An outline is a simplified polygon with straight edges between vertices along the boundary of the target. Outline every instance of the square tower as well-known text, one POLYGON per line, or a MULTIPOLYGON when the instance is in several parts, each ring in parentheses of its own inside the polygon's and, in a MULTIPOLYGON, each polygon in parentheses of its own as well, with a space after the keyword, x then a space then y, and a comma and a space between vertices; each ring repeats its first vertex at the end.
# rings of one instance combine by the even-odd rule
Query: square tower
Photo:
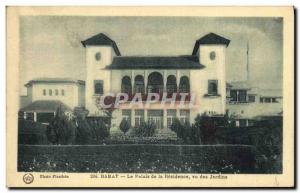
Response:
POLYGON ((121 55, 119 50, 115 42, 103 33, 100 33, 84 41, 82 41, 82 45, 86 48, 86 90, 85 101, 86 107, 89 111, 89 115, 93 116, 94 115, 98 115, 100 113, 95 104, 95 99, 105 93, 109 93, 111 86, 111 71, 106 68, 112 63, 113 57, 121 55))
POLYGON ((197 94, 196 100, 198 101, 199 109, 200 114, 205 112, 212 115, 221 114, 225 114, 226 108, 226 69, 225 71, 226 63, 226 49, 230 42, 230 40, 213 33, 209 33, 196 41, 192 55, 198 56, 200 64, 204 65, 206 67, 200 71, 193 71, 192 74, 193 88, 193 92, 197 94))

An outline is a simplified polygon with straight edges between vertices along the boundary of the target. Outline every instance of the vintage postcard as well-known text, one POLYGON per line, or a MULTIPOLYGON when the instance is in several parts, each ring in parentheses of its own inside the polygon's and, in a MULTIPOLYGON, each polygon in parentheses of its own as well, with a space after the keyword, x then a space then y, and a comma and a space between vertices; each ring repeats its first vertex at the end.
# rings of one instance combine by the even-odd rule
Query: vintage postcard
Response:
POLYGON ((294 7, 7 7, 7 187, 240 187, 294 187, 294 45, 294 7))

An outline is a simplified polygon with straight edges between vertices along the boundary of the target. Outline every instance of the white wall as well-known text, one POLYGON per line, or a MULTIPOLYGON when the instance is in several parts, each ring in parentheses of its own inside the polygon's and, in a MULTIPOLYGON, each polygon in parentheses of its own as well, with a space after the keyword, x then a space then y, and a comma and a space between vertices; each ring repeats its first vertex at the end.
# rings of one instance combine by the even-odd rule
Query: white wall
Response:
MULTIPOLYGON (((80 106, 79 101, 79 96, 78 85, 74 83, 36 83, 32 84, 32 102, 36 101, 37 100, 58 100, 69 106, 72 109, 77 106, 80 106), (58 95, 54 94, 56 89, 60 92, 59 93, 58 95), (43 90, 46 89, 46 95, 43 95, 43 90), (52 90, 52 96, 49 95, 49 90, 52 90), (61 93, 62 88, 64 91, 64 97, 61 93)), ((31 90, 30 86, 28 89, 31 90)))
POLYGON ((200 45, 198 54, 200 58, 200 63, 206 67, 200 70, 191 70, 191 85, 192 92, 196 94, 197 98, 196 102, 198 106, 193 115, 194 117, 198 113, 202 113, 211 111, 219 114, 224 114, 226 109, 226 78, 225 74, 226 56, 226 45, 200 45), (208 80, 218 80, 218 94, 221 96, 213 97, 204 97, 208 92, 208 80), (211 50, 216 52, 216 56, 214 60, 210 60, 210 54, 211 50))
POLYGON ((78 106, 83 107, 85 107, 85 85, 78 85, 78 94, 79 92, 78 97, 78 106))
POLYGON ((278 100, 278 103, 261 103, 260 104, 259 99, 257 96, 256 101, 257 102, 252 103, 248 103, 240 104, 242 103, 232 104, 227 104, 227 108, 229 111, 229 115, 236 116, 240 118, 254 118, 257 116, 263 116, 274 115, 278 114, 283 111, 282 100, 278 100))
POLYGON ((88 115, 99 114, 98 110, 95 105, 94 84, 94 80, 103 80, 104 84, 104 93, 109 93, 110 91, 111 86, 110 85, 112 81, 111 78, 110 74, 110 70, 105 69, 105 67, 111 64, 113 56, 115 55, 113 50, 111 46, 86 46, 86 66, 87 72, 85 90, 85 105, 87 109, 88 109, 90 114, 88 115), (95 55, 97 52, 101 52, 101 57, 100 61, 95 60, 95 55))

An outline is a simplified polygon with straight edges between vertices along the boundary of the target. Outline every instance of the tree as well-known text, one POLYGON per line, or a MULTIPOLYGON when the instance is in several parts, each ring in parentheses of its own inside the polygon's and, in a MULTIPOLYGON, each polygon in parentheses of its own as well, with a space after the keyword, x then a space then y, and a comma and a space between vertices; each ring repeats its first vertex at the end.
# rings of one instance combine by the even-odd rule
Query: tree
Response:
POLYGON ((75 108, 74 111, 75 119, 77 127, 76 134, 76 144, 90 144, 93 142, 92 137, 93 135, 94 137, 93 132, 86 118, 88 111, 82 108, 75 108))
POLYGON ((108 119, 108 123, 107 124, 109 130, 111 128, 111 124, 113 116, 112 115, 116 108, 115 107, 115 103, 116 97, 109 96, 105 96, 105 97, 103 101, 105 103, 103 104, 102 103, 101 97, 104 97, 104 96, 97 96, 99 97, 95 97, 95 104, 98 110, 103 112, 108 119), (107 106, 110 106, 108 108, 103 105, 109 105, 107 106))
POLYGON ((200 143, 205 144, 211 143, 214 139, 215 141, 215 136, 217 128, 217 118, 209 116, 204 113, 205 114, 199 115, 198 114, 193 125, 193 131, 195 136, 194 139, 196 143, 200 143), (196 139, 198 138, 199 136, 199 139, 196 139), (195 138, 196 136, 197 138, 195 138))
POLYGON ((56 111, 55 117, 54 118, 47 128, 47 137, 50 142, 54 144, 64 145, 68 144, 72 144, 75 142, 76 136, 76 124, 74 120, 68 120, 63 111, 60 105, 56 111))
POLYGON ((123 119, 120 124, 120 129, 124 134, 130 129, 130 125, 127 120, 123 119))

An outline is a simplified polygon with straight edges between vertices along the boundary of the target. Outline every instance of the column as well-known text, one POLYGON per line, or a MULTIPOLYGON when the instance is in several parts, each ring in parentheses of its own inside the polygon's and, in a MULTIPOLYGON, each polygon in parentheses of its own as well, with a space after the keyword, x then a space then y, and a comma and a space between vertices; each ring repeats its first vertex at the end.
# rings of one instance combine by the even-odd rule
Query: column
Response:
POLYGON ((34 122, 37 122, 37 112, 35 112, 33 113, 34 117, 34 122))
POLYGON ((163 130, 167 130, 167 111, 164 107, 163 114, 163 130))
POLYGON ((166 87, 167 81, 167 72, 165 69, 163 72, 163 82, 164 80, 163 85, 163 92, 167 92, 167 85, 166 87))
POLYGON ((135 110, 133 109, 131 109, 131 126, 135 126, 135 110))
POLYGON ((145 94, 149 93, 148 92, 147 88, 148 82, 148 70, 145 70, 144 73, 144 80, 145 94))
POLYGON ((180 79, 180 71, 178 70, 176 70, 176 77, 177 89, 179 89, 180 79))
POLYGON ((134 74, 135 76, 134 70, 131 70, 131 80, 132 92, 133 95, 134 91, 134 77, 135 79, 134 74))

